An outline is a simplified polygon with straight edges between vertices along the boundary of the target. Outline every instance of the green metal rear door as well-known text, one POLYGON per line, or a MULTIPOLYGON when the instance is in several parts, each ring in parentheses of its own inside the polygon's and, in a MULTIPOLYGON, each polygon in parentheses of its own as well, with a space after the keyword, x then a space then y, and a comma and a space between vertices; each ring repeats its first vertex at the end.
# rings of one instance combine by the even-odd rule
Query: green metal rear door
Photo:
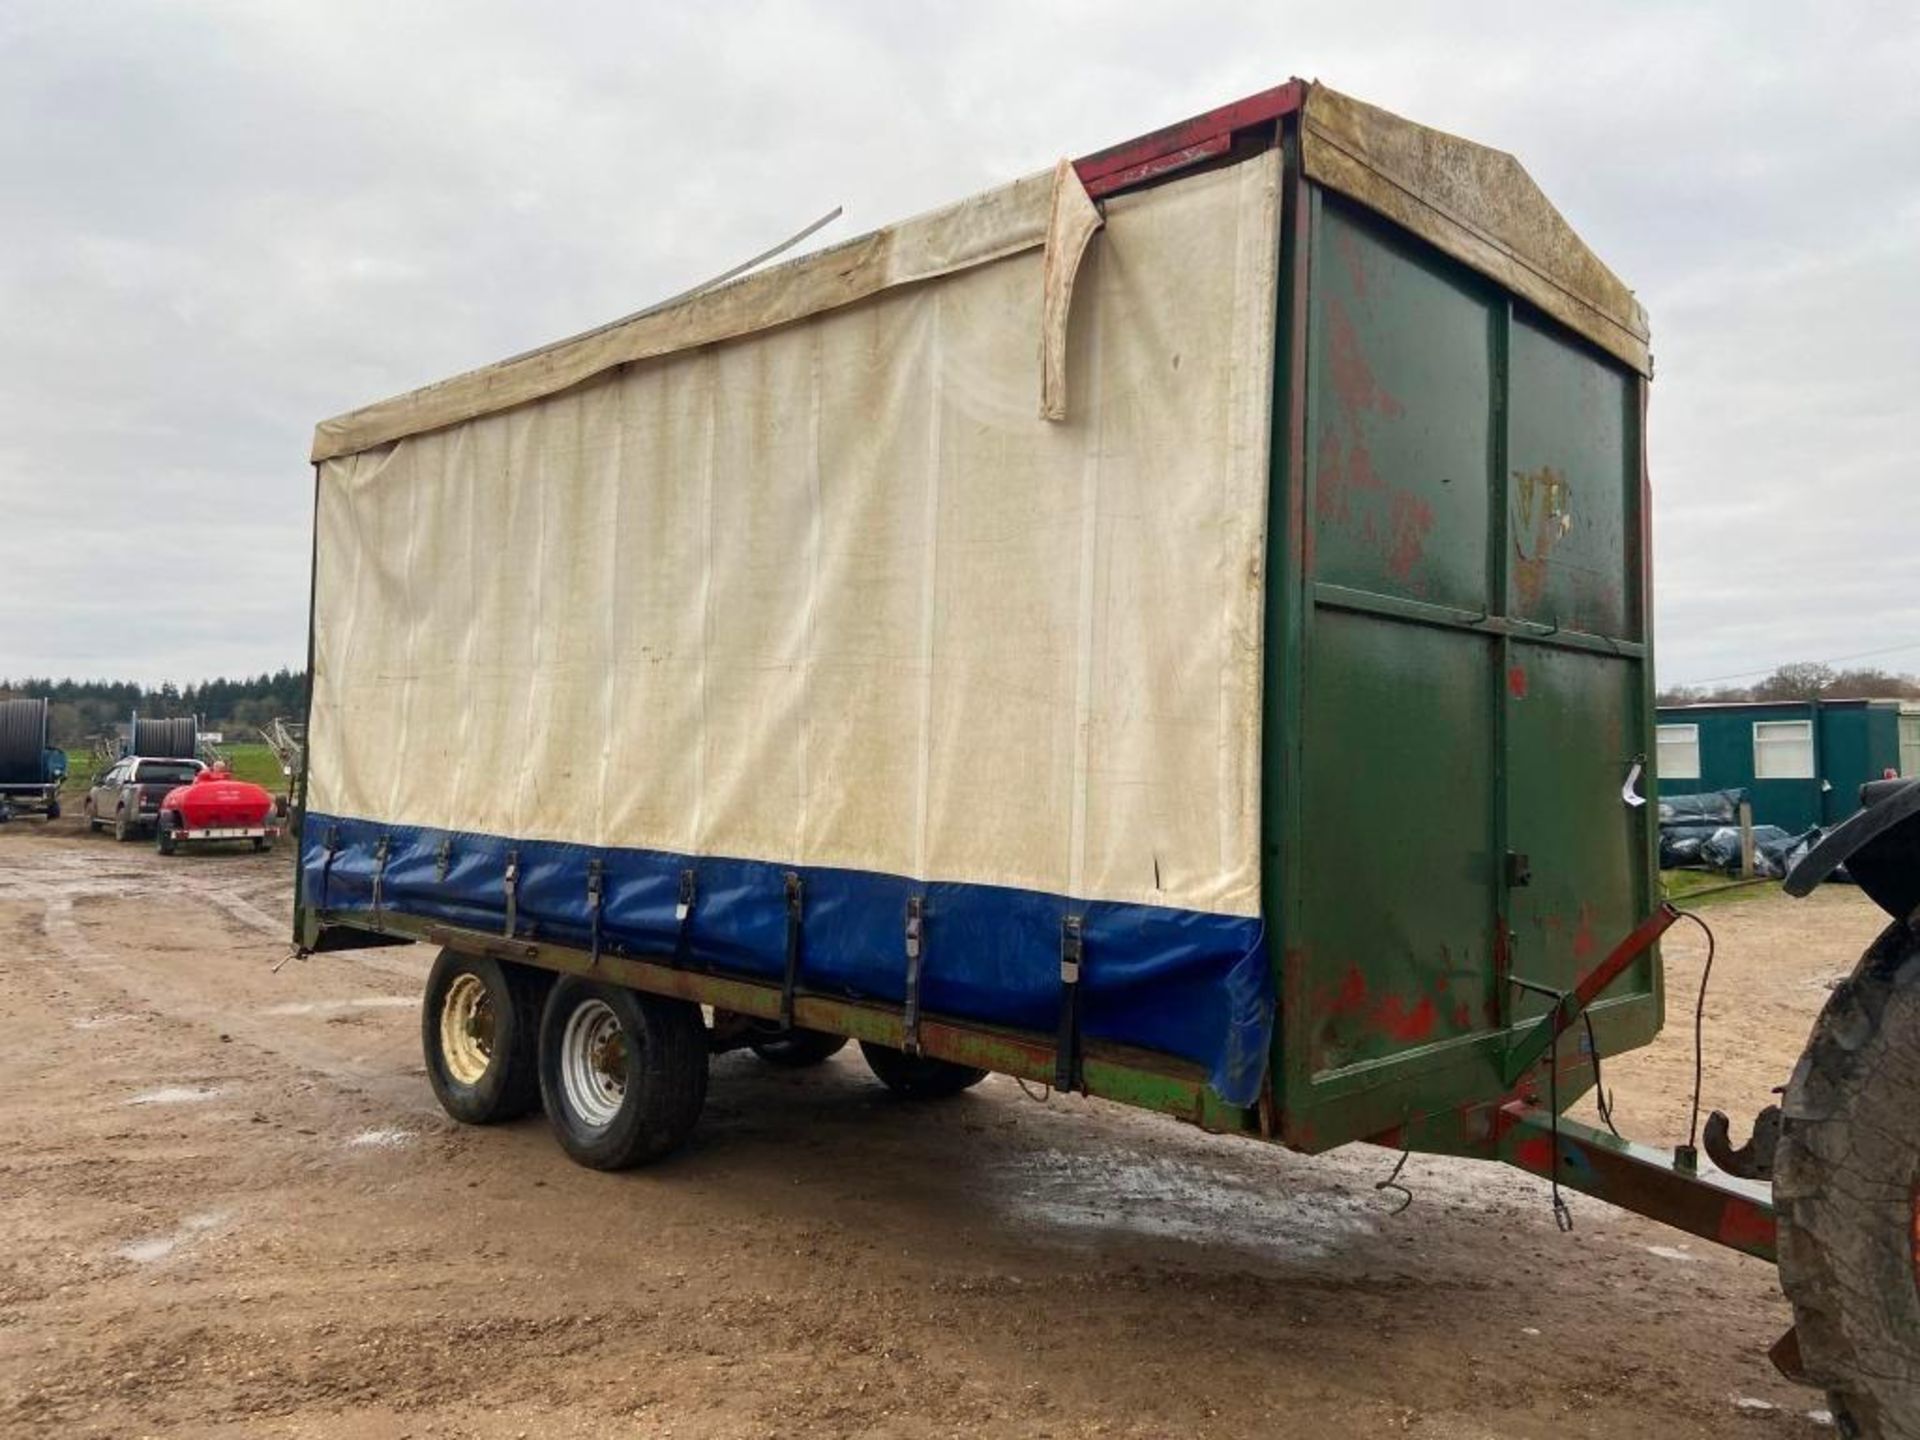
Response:
MULTIPOLYGON (((1304 347, 1282 384, 1305 383, 1296 456, 1294 532, 1277 584, 1276 662, 1293 670, 1269 686, 1269 898, 1282 940, 1282 1013, 1276 1060, 1286 1138, 1319 1149, 1501 1092, 1500 1059, 1511 1028, 1549 1003, 1512 982, 1567 989, 1651 909, 1651 817, 1622 794, 1638 763, 1637 793, 1652 793, 1643 578, 1639 377, 1516 303, 1501 289, 1360 207, 1312 187, 1289 263, 1304 266, 1304 347)), ((1643 1042, 1657 1026, 1657 964, 1650 959, 1622 978, 1594 1017, 1603 1052, 1643 1042)))

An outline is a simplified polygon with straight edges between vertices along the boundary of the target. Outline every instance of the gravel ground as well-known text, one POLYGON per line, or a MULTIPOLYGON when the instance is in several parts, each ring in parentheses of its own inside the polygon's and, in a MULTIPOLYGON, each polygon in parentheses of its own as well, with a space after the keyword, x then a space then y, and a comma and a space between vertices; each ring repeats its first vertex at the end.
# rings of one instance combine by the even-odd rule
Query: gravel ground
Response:
MULTIPOLYGON (((1763 1352, 1790 1321, 1771 1268, 1575 1195, 1572 1234, 1554 1230, 1543 1185, 1517 1172, 1415 1157, 1404 1176, 1416 1199, 1402 1215, 1376 1187, 1395 1157, 1363 1146, 1312 1159, 1080 1098, 1036 1103, 1003 1079, 934 1108, 895 1102, 849 1052, 812 1073, 780 1073, 741 1053, 717 1059, 706 1117, 687 1151, 653 1170, 608 1177, 569 1165, 537 1119, 490 1131, 456 1128, 434 1106, 419 1060, 416 1001, 430 955, 421 947, 314 957, 284 966, 291 882, 285 854, 209 853, 166 859, 64 822, 20 821, 0 828, 0 1422, 5 1436, 1313 1436, 1398 1432, 1437 1437, 1822 1435, 1818 1397, 1778 1378, 1763 1352)), ((1867 901, 1840 888, 1797 903, 1767 893, 1706 911, 1721 939, 1709 1014, 1707 1099, 1746 1121, 1786 1077, 1823 998, 1879 926, 1867 901)), ((1678 930, 1668 945, 1671 1026, 1655 1046, 1608 1065, 1621 1127, 1654 1143, 1684 1136, 1698 936, 1678 930)))

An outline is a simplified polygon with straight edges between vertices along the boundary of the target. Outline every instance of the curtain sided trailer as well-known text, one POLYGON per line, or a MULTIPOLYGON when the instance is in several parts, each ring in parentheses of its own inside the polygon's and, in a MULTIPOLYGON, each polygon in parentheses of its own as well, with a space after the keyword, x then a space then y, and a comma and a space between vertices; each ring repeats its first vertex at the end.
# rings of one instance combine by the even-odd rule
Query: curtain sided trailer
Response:
MULTIPOLYGON (((1788 1102, 1774 1193, 1772 1123, 1717 1170, 1565 1119, 1605 1057, 1649 1042, 1664 1015, 1653 813, 1645 314, 1511 158, 1299 81, 943 209, 318 426, 311 669, 295 943, 312 950, 423 939, 440 946, 422 1015, 430 1080, 453 1116, 483 1123, 541 1106, 574 1158, 609 1169, 658 1157, 683 1140, 702 1106, 711 1051, 748 1044, 773 1063, 811 1064, 854 1038, 887 1086, 934 1099, 999 1070, 1314 1152, 1353 1141, 1502 1160, 1786 1265, 1806 1368, 1868 1429, 1914 1401, 1916 1130, 1904 1121, 1901 1177, 1844 1175, 1853 1100, 1816 1044, 1788 1102), (1885 1283, 1869 1301, 1831 1276, 1870 1253, 1885 1283)), ((1888 1025, 1920 1026, 1912 948, 1899 925, 1872 970, 1888 1025)), ((1892 1067, 1854 1088, 1881 1102, 1892 1067)))

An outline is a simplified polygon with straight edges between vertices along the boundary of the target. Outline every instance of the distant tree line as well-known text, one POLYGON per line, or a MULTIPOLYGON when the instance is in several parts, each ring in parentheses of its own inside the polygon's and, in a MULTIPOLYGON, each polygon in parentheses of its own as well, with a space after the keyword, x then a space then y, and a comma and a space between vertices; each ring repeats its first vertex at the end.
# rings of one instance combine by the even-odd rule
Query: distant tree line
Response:
POLYGON ((27 677, 16 680, 0 679, 0 698, 45 697, 50 701, 49 721, 53 744, 69 749, 87 744, 93 737, 127 721, 134 712, 153 717, 198 716, 205 728, 223 732, 250 732, 279 716, 304 718, 307 690, 307 673, 284 668, 273 673, 237 679, 220 678, 182 687, 169 682, 151 688, 137 683, 27 677))
POLYGON ((1920 678, 1871 668, 1838 669, 1821 662, 1796 662, 1782 665, 1765 678, 1746 686, 1675 687, 1659 691, 1657 702, 1663 705, 1821 699, 1868 699, 1881 698, 1920 699, 1920 678))

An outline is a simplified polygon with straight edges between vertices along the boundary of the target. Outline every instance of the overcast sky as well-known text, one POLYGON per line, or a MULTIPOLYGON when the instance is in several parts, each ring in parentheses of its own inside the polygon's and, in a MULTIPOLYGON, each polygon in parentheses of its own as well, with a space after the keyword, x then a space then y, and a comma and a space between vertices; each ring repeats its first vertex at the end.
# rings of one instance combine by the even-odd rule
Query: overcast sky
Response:
POLYGON ((304 663, 312 426, 317 419, 615 317, 704 278, 844 203, 833 241, 1299 75, 1514 153, 1651 312, 1657 368, 1652 414, 1660 681, 1669 685, 1904 644, 1870 663, 1920 670, 1920 594, 1911 547, 1920 528, 1920 8, 1909 5, 1427 5, 908 4, 226 3, 7 0, 0 8, 0 671, 187 680, 304 663))

